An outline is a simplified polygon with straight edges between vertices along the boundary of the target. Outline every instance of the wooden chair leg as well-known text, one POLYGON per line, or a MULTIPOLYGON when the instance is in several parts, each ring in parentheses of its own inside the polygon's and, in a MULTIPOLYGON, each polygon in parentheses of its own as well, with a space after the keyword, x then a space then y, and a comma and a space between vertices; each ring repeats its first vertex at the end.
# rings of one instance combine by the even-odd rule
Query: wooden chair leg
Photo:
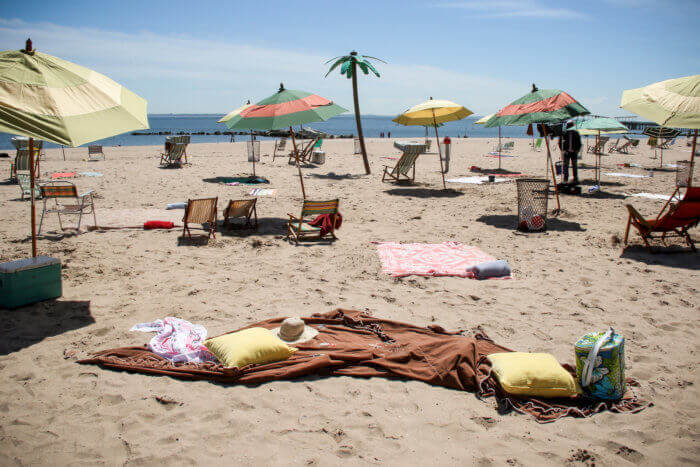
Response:
POLYGON ((632 214, 630 212, 628 219, 627 227, 626 228, 624 240, 624 244, 627 245, 628 241, 628 237, 629 235, 632 218, 632 214))

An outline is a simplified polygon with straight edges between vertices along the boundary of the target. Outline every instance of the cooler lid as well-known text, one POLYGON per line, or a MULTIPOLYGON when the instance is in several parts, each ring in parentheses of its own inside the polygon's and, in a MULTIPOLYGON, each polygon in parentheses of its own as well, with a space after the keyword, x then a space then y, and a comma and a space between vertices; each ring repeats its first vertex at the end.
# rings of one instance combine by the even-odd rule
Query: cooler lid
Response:
POLYGON ((39 256, 35 258, 27 258, 4 263, 0 263, 0 273, 8 274, 42 267, 53 264, 61 264, 59 259, 46 256, 39 256))

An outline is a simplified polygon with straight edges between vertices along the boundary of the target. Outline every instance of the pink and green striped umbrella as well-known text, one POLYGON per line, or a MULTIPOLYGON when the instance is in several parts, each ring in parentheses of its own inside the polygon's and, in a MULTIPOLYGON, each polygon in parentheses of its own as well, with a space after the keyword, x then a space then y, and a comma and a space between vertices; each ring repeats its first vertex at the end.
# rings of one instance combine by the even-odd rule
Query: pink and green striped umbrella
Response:
POLYGON ((244 129, 271 130, 287 128, 296 125, 300 125, 327 120, 334 116, 348 111, 344 108, 321 96, 303 91, 286 89, 281 85, 279 91, 273 95, 254 104, 242 110, 224 122, 229 129, 244 129))
POLYGON ((552 89, 537 89, 533 84, 533 91, 503 108, 485 123, 485 127, 510 126, 522 126, 537 123, 558 123, 577 116, 587 115, 591 113, 570 95, 562 90, 552 89))

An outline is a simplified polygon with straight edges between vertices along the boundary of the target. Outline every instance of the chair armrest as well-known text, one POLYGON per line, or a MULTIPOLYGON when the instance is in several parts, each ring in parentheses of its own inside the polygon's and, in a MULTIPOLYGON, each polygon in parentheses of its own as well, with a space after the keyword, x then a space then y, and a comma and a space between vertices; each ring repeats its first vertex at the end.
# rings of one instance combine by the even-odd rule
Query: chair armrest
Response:
POLYGON ((289 213, 287 215, 289 216, 290 220, 298 220, 296 221, 300 220, 300 219, 293 215, 289 213))
POLYGON ((626 204, 626 206, 631 217, 635 219, 638 223, 643 225, 647 228, 651 229, 651 226, 643 216, 630 204, 626 204))
POLYGON ((88 195, 92 195, 93 192, 94 194, 94 190, 91 190, 89 191, 78 195, 79 198, 84 198, 88 196, 88 195))

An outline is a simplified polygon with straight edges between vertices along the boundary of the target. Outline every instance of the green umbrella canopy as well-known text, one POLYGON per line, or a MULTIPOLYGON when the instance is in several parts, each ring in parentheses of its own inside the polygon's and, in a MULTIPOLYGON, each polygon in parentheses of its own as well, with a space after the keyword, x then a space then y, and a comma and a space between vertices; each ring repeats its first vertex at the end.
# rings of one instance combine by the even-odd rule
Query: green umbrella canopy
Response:
POLYGON ((626 126, 614 118, 604 117, 600 117, 598 118, 576 122, 574 129, 583 135, 595 135, 599 133, 626 133, 630 131, 626 126))
POLYGON ((47 54, 32 50, 29 40, 27 49, 19 51, 0 51, 0 132, 22 135, 69 146, 76 146, 133 130, 149 128, 145 100, 102 74, 47 54))
POLYGON ((246 129, 269 130, 288 128, 293 125, 300 125, 314 122, 325 121, 332 117, 343 113, 347 110, 329 100, 315 94, 302 91, 285 89, 281 84, 279 91, 273 95, 255 104, 243 109, 224 122, 231 129, 246 129))
POLYGON ((533 91, 513 102, 499 111, 485 123, 485 127, 509 126, 521 126, 536 123, 558 123, 576 116, 585 115, 591 113, 566 92, 554 89, 537 89, 533 84, 533 91))
POLYGON ((665 127, 699 129, 700 125, 700 75, 696 75, 658 82, 641 88, 624 91, 621 100, 620 107, 648 119, 665 127))

